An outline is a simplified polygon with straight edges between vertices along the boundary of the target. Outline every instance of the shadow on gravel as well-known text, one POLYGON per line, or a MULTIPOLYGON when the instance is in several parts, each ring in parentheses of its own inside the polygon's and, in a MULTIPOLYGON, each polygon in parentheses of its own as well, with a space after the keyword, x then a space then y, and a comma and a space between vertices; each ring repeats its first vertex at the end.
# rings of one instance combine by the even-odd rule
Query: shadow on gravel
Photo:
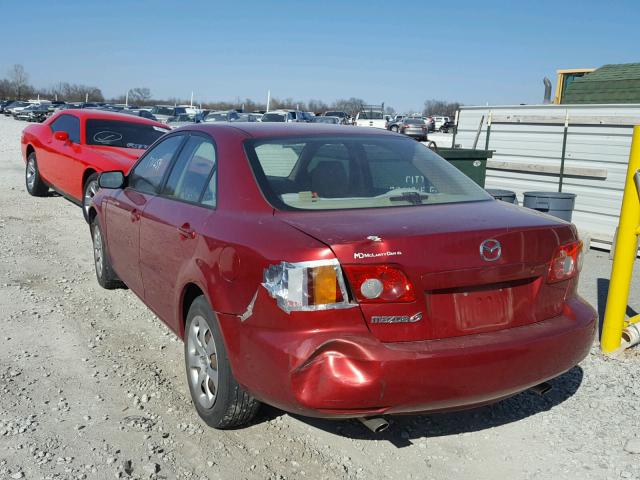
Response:
POLYGON ((456 412, 425 415, 398 415, 390 417, 391 423, 388 430, 379 434, 373 434, 357 420, 348 421, 320 419, 291 415, 302 422, 330 433, 358 440, 386 440, 398 448, 410 446, 414 439, 455 435, 463 433, 481 431, 517 421, 550 409, 560 404, 575 394, 582 382, 583 372, 581 367, 577 366, 564 374, 550 381, 554 389, 542 397, 529 391, 526 391, 495 404, 471 410, 456 412))
MULTIPOLYGON (((600 340, 601 333, 605 315, 607 298, 609 289, 610 281, 608 278, 597 278, 597 307, 599 319, 598 332, 598 339, 600 340)), ((627 305, 626 315, 630 318, 639 314, 634 309, 627 305)))

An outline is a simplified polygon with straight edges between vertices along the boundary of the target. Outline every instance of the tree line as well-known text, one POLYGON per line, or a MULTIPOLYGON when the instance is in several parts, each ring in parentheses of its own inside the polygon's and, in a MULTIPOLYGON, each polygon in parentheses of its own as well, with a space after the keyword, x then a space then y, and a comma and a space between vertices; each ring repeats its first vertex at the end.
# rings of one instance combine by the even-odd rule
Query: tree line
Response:
MULTIPOLYGON (((7 73, 7 77, 0 79, 0 99, 10 99, 23 100, 37 98, 70 102, 82 102, 87 100, 91 102, 102 102, 106 100, 100 88, 93 86, 64 82, 59 82, 48 88, 37 88, 29 83, 29 76, 22 65, 16 64, 11 67, 7 73)), ((306 101, 289 98, 277 98, 271 97, 269 109, 295 109, 314 112, 323 112, 331 110, 343 111, 352 116, 361 111, 367 103, 362 99, 354 97, 328 102, 318 99, 311 99, 306 101)), ((131 104, 142 106, 147 106, 159 104, 188 104, 190 100, 179 98, 158 99, 153 97, 149 88, 145 87, 137 87, 129 90, 127 94, 108 99, 110 102, 123 104, 127 101, 131 104)), ((212 110, 225 110, 242 108, 246 111, 259 111, 266 110, 266 103, 247 98, 243 100, 238 98, 233 101, 198 102, 198 106, 212 110)), ((461 103, 436 100, 428 100, 424 102, 423 115, 444 115, 453 117, 461 103)), ((385 113, 392 115, 396 113, 394 107, 386 106, 385 113)))

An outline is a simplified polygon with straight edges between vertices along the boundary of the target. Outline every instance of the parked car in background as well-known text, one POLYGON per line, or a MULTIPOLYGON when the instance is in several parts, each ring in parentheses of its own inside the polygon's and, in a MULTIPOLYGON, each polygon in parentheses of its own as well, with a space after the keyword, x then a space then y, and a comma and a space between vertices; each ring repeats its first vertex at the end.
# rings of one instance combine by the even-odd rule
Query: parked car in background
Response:
POLYGON ((97 190, 97 181, 98 173, 105 170, 117 169, 127 171, 144 150, 161 136, 170 131, 167 126, 144 118, 93 109, 73 109, 58 112, 40 124, 27 126, 23 131, 21 140, 22 154, 26 165, 25 180, 28 193, 35 196, 45 196, 51 187, 73 202, 83 207, 83 212, 86 216, 91 199, 97 190))
POLYGON ((238 118, 234 121, 239 122, 257 122, 261 121, 262 114, 246 113, 238 113, 238 118))
POLYGON ((449 121, 450 121, 450 117, 446 116, 433 116, 434 124, 434 129, 439 131, 441 126, 445 123, 449 121))
POLYGON ((455 125, 454 121, 448 121, 439 127, 438 131, 443 133, 447 133, 455 131, 455 125))
POLYGON ((178 128, 187 125, 191 124, 196 123, 196 114, 180 114, 174 117, 170 117, 167 121, 166 124, 173 129, 174 128, 178 128))
POLYGON ((291 111, 281 110, 275 110, 277 111, 272 111, 265 113, 262 117, 261 121, 266 123, 271 122, 282 122, 289 123, 296 122, 295 116, 291 111))
POLYGON ((398 132, 413 138, 420 141, 427 141, 428 127, 425 121, 421 118, 412 118, 406 117, 400 122, 398 132))
POLYGON ((402 123, 402 119, 401 118, 397 120, 393 119, 389 121, 387 121, 385 125, 387 130, 393 131, 394 132, 398 132, 402 123))
POLYGON ((148 110, 139 108, 128 108, 120 110, 120 114, 121 113, 137 116, 151 120, 158 121, 156 117, 148 110))
POLYGON ((322 115, 324 116, 317 116, 312 118, 310 123, 314 123, 331 124, 339 125, 342 124, 342 119, 338 117, 332 116, 326 116, 322 115))
POLYGON ((192 107, 182 106, 178 106, 158 105, 151 108, 151 113, 156 117, 159 122, 166 123, 169 118, 177 116, 181 114, 192 114, 194 115, 198 113, 198 109, 192 107))
POLYGON ((14 114, 14 118, 18 120, 25 120, 31 122, 41 122, 45 120, 51 113, 48 104, 33 104, 28 106, 14 114))
MULTIPOLYGON (((187 383, 195 409, 204 421, 215 428, 232 428, 250 422, 261 401, 298 414, 337 418, 464 409, 496 402, 568 371, 589 354, 594 338, 598 313, 577 294, 582 244, 573 225, 550 216, 492 199, 483 189, 424 145, 387 131, 301 125, 245 124, 241 130, 227 123, 195 124, 162 137, 129 171, 103 172, 89 215, 97 280, 105 289, 128 285, 183 342, 187 383)), ((171 361, 163 353, 157 361, 171 361)))
POLYGON ((31 103, 26 106, 20 107, 13 109, 12 115, 14 119, 19 120, 25 120, 29 117, 29 113, 40 106, 39 104, 31 103))
POLYGON ((4 115, 7 116, 12 116, 16 110, 22 109, 27 107, 31 104, 29 102, 21 101, 14 101, 6 106, 3 110, 4 115))
POLYGON ((377 110, 369 108, 362 111, 357 114, 355 123, 357 127, 358 126, 371 127, 385 129, 387 124, 387 123, 384 117, 384 112, 381 110, 377 110))
POLYGON ((342 111, 327 111, 325 112, 324 112, 323 116, 336 117, 340 118, 341 122, 340 123, 345 125, 350 124, 352 123, 351 118, 346 112, 342 111))
POLYGON ((216 111, 210 112, 204 117, 203 122, 207 123, 216 122, 229 122, 238 120, 239 116, 238 112, 234 110, 230 110, 226 111, 216 111))

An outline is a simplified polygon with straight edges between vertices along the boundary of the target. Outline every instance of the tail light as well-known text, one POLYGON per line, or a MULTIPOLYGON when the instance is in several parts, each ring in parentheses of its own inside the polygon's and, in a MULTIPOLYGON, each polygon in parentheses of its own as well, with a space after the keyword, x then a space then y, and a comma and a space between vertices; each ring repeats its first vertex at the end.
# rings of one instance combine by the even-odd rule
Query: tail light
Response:
POLYGON ((346 287, 338 261, 334 259, 296 263, 283 262, 276 265, 272 265, 265 269, 263 285, 272 297, 276 299, 279 307, 286 312, 297 311, 310 311, 337 308, 348 308, 356 305, 349 303, 346 287))
POLYGON ((583 256, 582 250, 583 246, 582 241, 575 241, 558 247, 555 252, 550 264, 547 280, 548 283, 555 283, 573 278, 580 270, 582 266, 583 256))
POLYGON ((382 265, 344 265, 343 268, 351 288, 352 293, 358 302, 363 303, 377 303, 394 302, 403 303, 415 301, 415 293, 414 288, 404 272, 396 266, 384 264, 382 265))

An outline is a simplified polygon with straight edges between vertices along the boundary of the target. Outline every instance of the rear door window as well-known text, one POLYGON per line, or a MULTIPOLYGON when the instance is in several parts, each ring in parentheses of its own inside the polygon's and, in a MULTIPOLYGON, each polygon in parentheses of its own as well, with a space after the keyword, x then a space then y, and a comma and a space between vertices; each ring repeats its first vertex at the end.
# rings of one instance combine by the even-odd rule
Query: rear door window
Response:
POLYGON ((181 151, 170 173, 162 193, 165 196, 192 203, 199 203, 209 206, 215 206, 216 195, 215 180, 212 176, 216 167, 216 155, 213 143, 204 137, 197 135, 192 135, 187 141, 181 151))

